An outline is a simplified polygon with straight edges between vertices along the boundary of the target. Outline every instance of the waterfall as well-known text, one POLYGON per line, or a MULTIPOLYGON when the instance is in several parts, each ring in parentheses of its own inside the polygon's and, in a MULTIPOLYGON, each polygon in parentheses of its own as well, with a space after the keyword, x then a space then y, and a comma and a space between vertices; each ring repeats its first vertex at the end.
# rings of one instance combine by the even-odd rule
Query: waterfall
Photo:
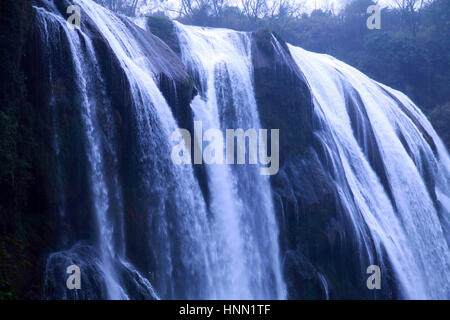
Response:
MULTIPOLYGON (((194 179, 192 169, 174 165, 170 158, 170 134, 177 128, 176 123, 168 105, 155 83, 152 62, 146 54, 147 48, 143 47, 133 32, 133 24, 122 20, 115 15, 90 1, 78 1, 97 26, 118 58, 131 86, 132 100, 135 110, 138 132, 139 156, 145 178, 143 187, 149 194, 157 193, 161 205, 148 214, 160 218, 158 229, 161 233, 153 240, 163 246, 156 252, 160 265, 160 277, 165 277, 168 283, 173 282, 173 277, 178 277, 180 282, 189 281, 189 285, 183 283, 184 298, 201 298, 210 291, 211 285, 209 266, 211 252, 208 227, 204 203, 198 186, 194 179), (175 250, 170 246, 177 246, 177 259, 181 260, 180 265, 173 265, 171 250, 175 250), (190 273, 195 277, 199 278, 197 284, 191 283, 192 279, 185 279, 180 270, 190 273), (167 202, 172 202, 173 209, 169 211, 167 202), (170 235, 170 228, 175 227, 175 235, 170 235), (163 184, 167 189, 160 189, 163 184), (177 196, 171 196, 170 192, 177 196)), ((168 292, 177 297, 173 286, 168 292)))
MULTIPOLYGON (((285 290, 280 268, 278 241, 278 231, 273 206, 269 181, 267 177, 259 175, 259 168, 254 165, 209 165, 207 169, 208 173, 208 183, 211 194, 211 210, 214 217, 214 233, 218 235, 219 260, 220 268, 217 273, 218 279, 219 297, 227 299, 233 298, 248 299, 279 299, 285 297, 285 290)), ((252 82, 253 77, 249 34, 222 29, 211 29, 185 26, 176 23, 183 61, 189 67, 192 74, 198 77, 201 92, 192 102, 195 120, 201 121, 204 130, 212 128, 220 129, 225 137, 225 129, 260 129, 260 125, 252 82)))
POLYGON ((385 250, 394 269, 404 297, 418 299, 449 299, 450 260, 448 243, 445 236, 449 231, 440 220, 442 214, 448 222, 448 203, 444 194, 449 191, 450 175, 449 157, 444 147, 429 123, 420 111, 406 96, 392 89, 377 83, 353 68, 329 56, 311 53, 297 47, 289 46, 290 51, 306 78, 312 92, 316 116, 320 124, 316 134, 327 151, 332 162, 329 166, 335 178, 341 201, 358 234, 359 247, 374 260, 374 255, 385 250), (383 184, 380 173, 370 159, 374 147, 379 153, 379 164, 385 172, 387 183, 383 184), (430 193, 435 191, 442 210, 436 207, 430 193), (369 237, 375 241, 376 252, 369 252, 369 237), (431 179, 434 184, 431 189, 426 187, 426 179, 431 179), (364 230, 364 225, 368 225, 369 235, 364 230), (354 102, 349 106, 348 99, 354 102))
MULTIPOLYGON (((104 278, 105 292, 109 299, 125 299, 129 298, 120 283, 116 259, 136 277, 148 294, 156 296, 149 282, 144 279, 122 259, 123 251, 123 236, 120 224, 115 226, 113 221, 112 202, 111 198, 115 197, 119 204, 115 209, 121 212, 120 201, 120 192, 116 177, 111 178, 115 182, 112 187, 108 187, 102 149, 103 148, 96 114, 100 99, 94 91, 98 80, 101 84, 101 79, 91 77, 92 72, 99 74, 95 52, 90 38, 82 32, 76 32, 68 29, 65 20, 41 8, 37 8, 38 17, 46 26, 47 37, 58 29, 64 32, 69 44, 76 77, 75 84, 79 97, 80 111, 84 129, 86 133, 86 151, 90 174, 91 196, 97 224, 98 249, 100 253, 99 259, 89 257, 94 261, 83 261, 83 263, 91 263, 100 271, 104 278), (119 248, 115 244, 115 238, 119 239, 119 248), (47 28, 48 23, 55 29, 47 28)), ((80 258, 74 252, 81 249, 79 245, 75 245, 73 250, 55 253, 49 256, 48 273, 52 273, 54 266, 51 260, 68 259, 74 263, 80 258)))
MULTIPOLYGON (((56 188, 60 191, 57 208, 64 230, 57 250, 46 257, 44 281, 44 299, 285 299, 290 297, 286 268, 286 257, 307 266, 324 298, 335 299, 337 275, 307 260, 307 252, 294 256, 307 246, 295 234, 296 248, 286 248, 284 232, 302 221, 302 200, 322 187, 306 182, 295 175, 310 154, 319 164, 312 169, 328 177, 334 198, 351 230, 346 236, 359 252, 351 253, 361 260, 360 265, 348 267, 365 275, 368 265, 376 264, 393 274, 392 286, 399 290, 399 298, 450 299, 450 157, 428 120, 407 96, 372 80, 357 70, 329 56, 312 53, 291 45, 283 46, 274 36, 270 42, 277 53, 303 73, 313 104, 312 141, 305 153, 296 154, 300 159, 287 159, 280 167, 282 186, 272 177, 260 175, 260 164, 175 164, 170 157, 176 143, 171 138, 182 122, 192 124, 198 139, 191 145, 206 146, 202 133, 209 129, 219 129, 225 139, 227 129, 279 129, 262 127, 263 113, 256 97, 254 50, 255 34, 222 29, 194 27, 173 22, 175 36, 179 46, 179 57, 149 30, 144 19, 133 20, 114 13, 89 0, 71 1, 82 8, 82 29, 70 29, 61 13, 51 1, 34 0, 38 33, 46 74, 41 77, 50 89, 45 107, 51 112, 50 130, 57 175, 56 188), (81 290, 69 291, 66 287, 66 268, 74 264, 81 268, 81 290), (172 101, 183 84, 196 93, 185 98, 187 111, 174 107, 172 101), (291 188, 294 216, 286 215, 288 205, 273 200, 282 197, 275 188, 291 188), (176 94, 171 100, 164 89, 165 79, 176 94), (65 162, 72 156, 81 162, 73 168, 65 162), (70 186, 76 186, 83 193, 72 198, 70 186), (59 111, 61 101, 70 102, 70 110, 59 111), (80 174, 75 181, 68 181, 72 170, 80 174)), ((304 129, 293 126, 292 132, 304 129)))

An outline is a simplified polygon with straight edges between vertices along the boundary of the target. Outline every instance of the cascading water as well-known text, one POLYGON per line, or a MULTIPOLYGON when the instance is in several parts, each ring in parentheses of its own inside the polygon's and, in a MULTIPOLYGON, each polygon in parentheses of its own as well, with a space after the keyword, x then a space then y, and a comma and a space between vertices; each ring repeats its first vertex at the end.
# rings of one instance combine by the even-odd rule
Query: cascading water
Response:
MULTIPOLYGON (((83 164, 86 168, 87 182, 78 182, 86 192, 88 215, 72 209, 68 201, 67 178, 59 177, 62 192, 59 209, 64 208, 61 218, 65 224, 83 225, 80 217, 93 217, 93 230, 74 231, 60 242, 60 251, 50 254, 46 262, 45 298, 99 298, 122 299, 132 298, 239 299, 283 299, 288 297, 284 265, 285 259, 278 222, 286 217, 274 209, 274 185, 269 177, 260 175, 259 165, 205 165, 207 193, 202 188, 200 178, 193 165, 175 165, 170 157, 174 143, 170 137, 178 126, 180 117, 158 86, 158 73, 175 76, 176 55, 165 46, 163 51, 172 55, 168 61, 158 50, 164 46, 126 17, 115 14, 89 0, 74 0, 82 8, 83 24, 81 30, 71 30, 52 2, 36 0, 36 19, 45 56, 50 88, 49 108, 55 112, 52 122, 55 154, 60 159, 60 145, 64 142, 63 117, 56 116, 62 84, 61 64, 66 63, 73 95, 82 130, 83 164), (69 294, 65 287, 66 268, 74 263, 82 269, 82 290, 69 294), (122 115, 117 117, 113 97, 123 98, 122 115), (120 94, 111 91, 111 79, 120 78, 120 94), (129 220, 142 217, 136 224, 143 227, 136 236, 129 220), (119 71, 108 77, 105 69, 115 64, 119 71), (119 142, 119 132, 126 132, 128 147, 119 142), (119 131, 117 123, 127 122, 119 131), (60 57, 67 57, 69 61, 59 62, 60 57), (92 237, 84 235, 91 231, 96 234, 92 237)), ((358 256, 384 268, 392 268, 402 298, 449 298, 450 286, 450 157, 426 118, 406 96, 371 80, 356 70, 329 56, 310 53, 289 45, 290 54, 273 36, 272 44, 284 59, 294 59, 309 85, 314 106, 314 139, 320 143, 311 148, 331 178, 336 198, 354 232, 349 236, 359 250, 358 256)), ((199 92, 190 103, 194 121, 201 121, 204 130, 216 128, 224 134, 226 129, 260 129, 262 117, 256 101, 251 34, 228 30, 193 27, 174 22, 182 60, 195 81, 199 92)), ((319 268, 313 272, 326 299, 333 298, 336 282, 326 271, 319 268)), ((56 171, 61 176, 70 169, 62 164, 56 171)))
MULTIPOLYGON (((89 165, 91 192, 93 207, 97 222, 98 232, 98 248, 101 258, 91 261, 104 277, 105 293, 109 299, 125 299, 129 298, 121 286, 114 259, 118 259, 126 266, 121 260, 123 250, 115 246, 114 237, 123 238, 120 225, 114 226, 111 209, 112 197, 117 197, 120 204, 119 188, 116 183, 112 188, 107 187, 107 182, 102 151, 102 143, 96 116, 98 99, 96 93, 92 91, 96 86, 96 81, 102 80, 89 77, 92 71, 98 73, 96 57, 93 46, 89 38, 83 33, 69 30, 64 19, 40 8, 36 8, 40 21, 44 24, 48 36, 60 31, 51 28, 62 30, 67 38, 72 56, 75 73, 77 77, 75 83, 82 109, 80 111, 86 136, 86 152, 89 165), (82 42, 85 46, 85 50, 83 50, 82 42)), ((66 252, 60 252, 50 255, 46 271, 51 274, 53 269, 52 260, 67 259, 74 263, 79 259, 70 250, 66 252)), ((151 285, 135 273, 150 294, 154 295, 151 285)), ((131 268, 129 272, 136 273, 131 268)), ((73 248, 79 249, 78 245, 73 248)), ((117 184, 117 179, 113 179, 117 184)), ((120 215, 120 205, 118 210, 120 215)), ((123 248, 123 239, 121 244, 123 248)))
POLYGON ((130 82, 133 103, 136 110, 140 162, 145 176, 143 188, 149 193, 157 193, 160 201, 160 206, 153 209, 149 214, 160 219, 158 229, 160 233, 153 241, 160 243, 163 247, 156 252, 160 265, 159 276, 169 283, 174 281, 173 277, 180 278, 174 280, 182 282, 187 281, 180 270, 198 276, 198 284, 182 285, 184 293, 176 293, 173 287, 165 295, 181 296, 187 298, 198 298, 207 297, 212 285, 208 277, 211 251, 208 226, 204 204, 199 188, 194 179, 192 169, 174 165, 171 161, 170 156, 171 146, 169 136, 177 127, 168 105, 155 83, 152 63, 145 54, 147 48, 143 47, 133 32, 134 24, 122 20, 115 15, 90 1, 78 1, 83 9, 87 12, 109 44, 117 57, 130 82), (181 261, 178 265, 173 265, 171 251, 178 250, 176 259, 181 261), (166 207, 169 200, 175 208, 169 211, 166 207), (169 229, 174 228, 176 235, 171 237, 169 229), (166 190, 160 189, 163 184, 167 186, 166 190), (156 151, 154 158, 150 155, 156 151), (172 197, 169 191, 177 196, 172 197))
POLYGON ((429 123, 409 99, 399 92, 374 82, 353 68, 329 56, 311 53, 297 47, 289 46, 290 51, 311 86, 316 115, 320 123, 320 129, 316 133, 333 162, 330 168, 336 178, 336 186, 340 191, 342 204, 358 232, 360 248, 370 256, 380 253, 382 247, 386 252, 399 280, 403 295, 407 298, 449 298, 450 260, 448 244, 445 237, 448 232, 440 221, 440 215, 448 219, 448 210, 444 195, 450 186, 450 171, 448 154, 429 123), (386 172, 387 184, 383 184, 369 160, 370 156, 369 133, 373 129, 376 147, 379 151, 381 164, 386 172), (435 208, 431 194, 434 190, 427 190, 425 179, 433 179, 441 207, 441 213, 435 208), (369 236, 375 241, 376 252, 369 252, 369 236), (355 110, 349 110, 346 95, 350 94, 355 110), (431 137, 437 148, 434 153, 426 134, 431 137), (369 226, 370 235, 365 233, 363 225, 369 226))
MULTIPOLYGON (((269 178, 260 175, 258 166, 250 165, 225 166, 220 164, 207 166, 211 201, 211 210, 214 216, 214 233, 218 235, 217 243, 221 268, 218 272, 216 281, 219 297, 223 298, 260 299, 266 298, 279 299, 285 297, 285 290, 280 268, 278 241, 278 232, 270 191, 269 178)), ((225 138, 225 129, 260 129, 260 125, 252 83, 253 77, 250 48, 251 44, 249 34, 222 29, 210 29, 186 26, 176 23, 183 61, 199 79, 202 92, 191 102, 195 119, 201 121, 204 129, 221 129, 225 138)))

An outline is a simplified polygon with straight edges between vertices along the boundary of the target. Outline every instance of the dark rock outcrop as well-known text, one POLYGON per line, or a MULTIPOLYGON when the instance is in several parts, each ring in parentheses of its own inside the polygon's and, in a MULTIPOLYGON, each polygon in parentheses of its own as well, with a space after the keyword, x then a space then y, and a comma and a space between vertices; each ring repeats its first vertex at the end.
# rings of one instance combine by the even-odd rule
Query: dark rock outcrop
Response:
POLYGON ((430 116, 430 120, 445 144, 448 150, 450 150, 450 102, 446 103, 446 104, 439 106, 432 110, 430 116))

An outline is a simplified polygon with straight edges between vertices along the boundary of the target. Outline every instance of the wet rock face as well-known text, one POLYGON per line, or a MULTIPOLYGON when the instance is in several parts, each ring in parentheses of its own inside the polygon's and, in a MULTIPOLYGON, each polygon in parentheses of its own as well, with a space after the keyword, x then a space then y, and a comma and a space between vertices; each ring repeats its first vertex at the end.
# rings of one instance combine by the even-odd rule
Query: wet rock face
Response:
POLYGON ((28 86, 30 82, 27 71, 32 58, 29 54, 29 48, 32 44, 34 24, 33 8, 28 0, 5 0, 0 3, 0 27, 1 31, 0 50, 0 245, 0 299, 21 298, 40 298, 39 276, 42 271, 41 267, 43 248, 55 241, 55 224, 51 222, 53 217, 47 210, 52 208, 50 203, 44 200, 48 195, 45 187, 51 179, 45 174, 51 154, 48 152, 45 127, 42 126, 43 116, 35 106, 28 86))
POLYGON ((446 146, 448 151, 450 148, 450 101, 445 104, 437 107, 432 111, 430 115, 430 119, 434 127, 442 139, 446 146))
POLYGON ((312 104, 310 92, 302 74, 293 60, 284 42, 277 39, 269 30, 261 29, 252 34, 252 60, 254 68, 254 88, 262 127, 280 129, 280 170, 278 174, 271 177, 273 197, 280 230, 280 243, 283 265, 283 272, 288 291, 288 299, 321 298, 320 283, 317 277, 318 270, 312 263, 308 254, 310 249, 308 239, 302 239, 300 232, 303 227, 307 226, 308 215, 303 211, 307 205, 303 201, 305 194, 311 194, 310 200, 320 202, 313 187, 307 190, 301 190, 302 185, 297 179, 306 177, 297 177, 298 172, 295 162, 299 162, 312 140, 312 104), (304 240, 301 248, 299 240, 304 240), (306 256, 302 251, 306 251, 306 256))
POLYGON ((252 34, 252 60, 254 68, 254 89, 259 111, 260 118, 263 128, 280 129, 280 164, 285 157, 302 154, 310 144, 312 135, 312 114, 313 106, 309 89, 303 75, 293 60, 285 43, 266 29, 261 29, 252 34))
POLYGON ((169 19, 165 17, 157 16, 148 17, 148 25, 150 32, 159 38, 167 44, 177 55, 181 55, 181 51, 175 29, 173 22, 169 19))

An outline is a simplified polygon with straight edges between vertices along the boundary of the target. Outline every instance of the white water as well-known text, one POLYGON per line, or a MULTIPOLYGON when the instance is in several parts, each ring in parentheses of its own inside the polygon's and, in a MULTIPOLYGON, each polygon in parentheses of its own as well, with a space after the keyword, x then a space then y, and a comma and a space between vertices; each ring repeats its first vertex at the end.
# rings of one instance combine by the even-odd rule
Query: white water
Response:
MULTIPOLYGON (((89 37, 81 31, 69 30, 64 19, 44 10, 37 8, 39 14, 43 16, 44 20, 48 19, 52 23, 59 24, 61 28, 67 37, 72 55, 73 63, 77 77, 76 82, 80 97, 81 114, 86 135, 86 152, 88 160, 90 174, 91 194, 98 230, 98 247, 100 254, 101 271, 103 275, 108 299, 129 299, 120 282, 117 267, 117 260, 130 272, 134 274, 134 278, 150 292, 156 296, 149 282, 140 275, 123 257, 124 253, 123 224, 119 222, 119 226, 114 226, 110 205, 111 197, 120 197, 119 189, 109 190, 106 184, 104 162, 102 154, 102 147, 96 115, 96 109, 102 107, 98 105, 97 97, 92 90, 95 86, 92 74, 100 75, 93 46, 89 37), (120 247, 116 249, 115 240, 118 236, 120 247), (82 41, 87 49, 83 49, 82 41)), ((113 179, 117 184, 117 177, 113 179)))
MULTIPOLYGON (((183 298, 207 298, 213 296, 213 287, 211 266, 214 262, 214 241, 210 235, 204 202, 199 188, 194 178, 192 168, 174 165, 170 159, 170 152, 171 148, 170 135, 178 127, 167 103, 155 83, 152 63, 130 28, 131 24, 127 25, 115 15, 89 0, 80 0, 79 2, 99 29, 118 58, 131 86, 137 116, 138 130, 140 134, 141 162, 148 167, 148 186, 149 192, 158 192, 160 199, 169 199, 170 193, 176 194, 176 210, 175 217, 171 218, 164 205, 150 214, 160 216, 161 222, 159 238, 154 240, 159 242, 162 247, 156 254, 169 283, 180 266, 174 266, 172 262, 171 247, 174 243, 173 236, 169 234, 169 224, 173 223, 171 219, 176 219, 179 227, 176 231, 181 243, 177 243, 181 248, 179 258, 187 272, 200 275, 204 281, 198 284, 190 283, 193 288, 197 285, 201 288, 190 293, 188 289, 183 298), (162 175, 165 171, 170 173, 175 185, 171 186, 169 177, 162 175), (158 121, 155 129, 152 121, 158 121), (161 191, 161 185, 165 185, 166 189, 161 191), (159 185, 155 185, 155 181, 160 181, 159 185), (157 168, 153 168, 155 161, 157 168)), ((166 294, 175 294, 173 286, 166 294)))
POLYGON ((322 128, 317 134, 333 160, 337 185, 340 189, 341 199, 360 237, 361 250, 368 251, 368 235, 363 230, 362 225, 367 224, 379 253, 382 246, 391 260, 405 298, 450 298, 450 251, 436 210, 422 178, 421 157, 432 166, 438 195, 448 194, 450 177, 449 157, 442 144, 427 120, 406 96, 394 90, 383 86, 388 91, 399 99, 419 120, 421 124, 432 137, 438 148, 437 158, 420 131, 392 98, 382 91, 379 85, 355 69, 329 56, 311 53, 297 47, 288 46, 295 60, 305 75, 312 91, 316 116, 320 121, 322 128), (368 162, 367 158, 356 139, 345 103, 345 94, 351 86, 359 93, 371 124, 373 128, 396 206, 394 208, 385 189, 368 162), (400 133, 404 136, 411 150, 411 157, 399 139, 400 133), (350 189, 345 189, 346 181, 350 189))
POLYGON ((48 19, 52 19, 60 24, 67 36, 69 43, 75 69, 75 73, 78 77, 76 80, 80 96, 80 104, 83 108, 81 112, 87 139, 87 152, 90 168, 90 178, 92 199, 97 220, 98 230, 99 247, 101 254, 102 269, 106 278, 105 283, 107 287, 108 298, 113 299, 124 299, 128 298, 118 283, 112 261, 115 251, 113 243, 113 235, 114 229, 108 217, 109 203, 109 193, 106 186, 105 180, 103 163, 97 125, 94 115, 96 107, 96 101, 88 94, 88 73, 92 67, 91 63, 96 63, 95 57, 90 39, 81 33, 87 47, 87 58, 82 50, 81 43, 80 34, 68 29, 65 22, 62 18, 38 9, 41 14, 46 15, 48 19))
MULTIPOLYGON (((216 284, 218 288, 218 297, 224 299, 258 299, 271 298, 280 299, 285 298, 285 288, 281 273, 278 244, 278 233, 268 179, 257 174, 259 167, 247 165, 239 171, 233 171, 235 166, 217 165, 208 165, 207 169, 211 196, 211 210, 214 215, 214 232, 218 237, 217 242, 220 268, 216 275, 216 284), (274 275, 273 283, 270 282, 270 274, 274 275)), ((210 128, 221 129, 225 138, 225 129, 237 129, 260 128, 260 125, 252 83, 253 73, 250 51, 250 39, 248 34, 224 29, 211 29, 186 26, 176 23, 183 61, 199 79, 203 92, 195 97, 191 105, 196 119, 202 122, 204 131, 210 128)))

